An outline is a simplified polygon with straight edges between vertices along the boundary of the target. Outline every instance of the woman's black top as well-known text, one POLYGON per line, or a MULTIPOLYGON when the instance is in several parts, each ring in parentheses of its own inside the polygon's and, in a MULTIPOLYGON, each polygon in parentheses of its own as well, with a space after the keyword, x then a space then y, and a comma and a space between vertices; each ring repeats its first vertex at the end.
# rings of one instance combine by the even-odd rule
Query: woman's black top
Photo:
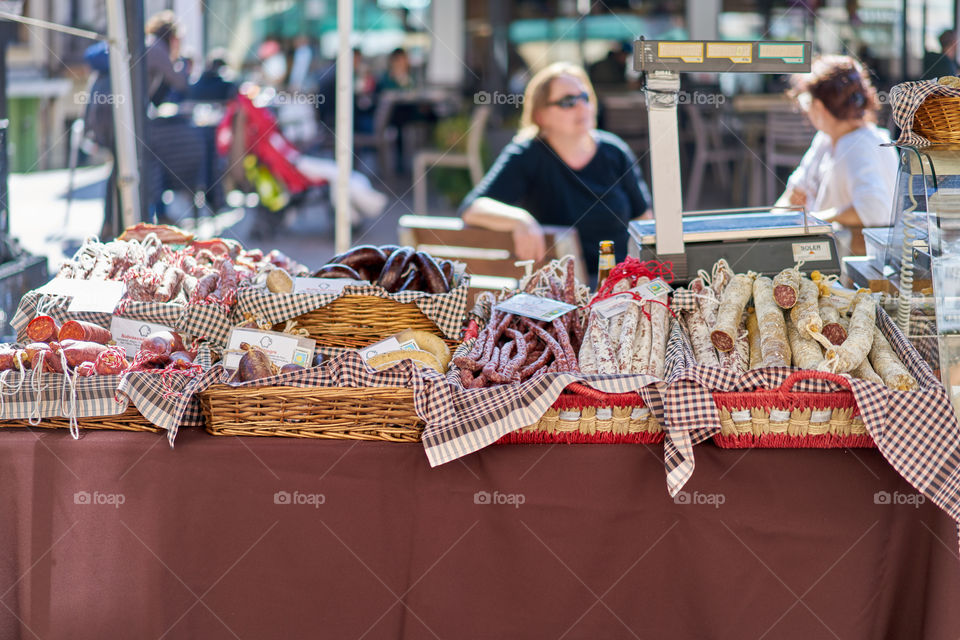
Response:
POLYGON ((598 130, 593 133, 598 146, 594 157, 580 170, 573 170, 540 138, 512 142, 505 147, 488 173, 465 199, 460 208, 461 214, 476 198, 487 197, 526 209, 540 224, 576 227, 578 231, 587 268, 591 274, 596 274, 598 266, 599 241, 614 240, 618 262, 626 255, 628 236, 627 223, 647 211, 651 199, 638 162, 624 141, 612 133, 598 130))

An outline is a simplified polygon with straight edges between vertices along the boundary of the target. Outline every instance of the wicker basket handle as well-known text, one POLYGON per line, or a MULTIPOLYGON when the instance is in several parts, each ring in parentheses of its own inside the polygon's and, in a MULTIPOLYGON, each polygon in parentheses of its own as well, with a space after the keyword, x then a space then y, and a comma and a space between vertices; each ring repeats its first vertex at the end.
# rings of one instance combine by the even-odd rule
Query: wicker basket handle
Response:
POLYGON ((791 392, 794 385, 801 380, 814 379, 828 380, 838 385, 846 388, 852 390, 850 381, 845 377, 834 373, 812 370, 802 370, 791 373, 780 386, 779 391, 785 393, 791 392))

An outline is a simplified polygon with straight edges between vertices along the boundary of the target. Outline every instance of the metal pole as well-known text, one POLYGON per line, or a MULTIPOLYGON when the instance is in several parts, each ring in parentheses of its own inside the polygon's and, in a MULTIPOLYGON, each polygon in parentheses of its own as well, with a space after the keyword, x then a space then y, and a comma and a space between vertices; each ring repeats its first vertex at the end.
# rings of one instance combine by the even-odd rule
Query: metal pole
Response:
POLYGON ((122 223, 125 227, 135 225, 140 219, 141 205, 139 187, 139 173, 137 161, 137 138, 135 133, 134 108, 130 71, 130 57, 127 42, 126 24, 122 0, 107 0, 106 5, 108 26, 111 42, 109 59, 114 112, 116 156, 122 223))
POLYGON ((908 79, 908 65, 907 63, 908 49, 907 41, 908 37, 908 18, 907 14, 908 10, 908 0, 902 0, 902 9, 901 14, 902 18, 901 31, 902 44, 901 59, 901 81, 908 79))
POLYGON ((336 93, 335 154, 338 172, 335 202, 335 248, 338 253, 346 251, 351 243, 351 211, 349 188, 353 162, 353 110, 354 106, 353 85, 353 57, 350 39, 353 29, 353 0, 337 0, 338 52, 336 66, 336 93))

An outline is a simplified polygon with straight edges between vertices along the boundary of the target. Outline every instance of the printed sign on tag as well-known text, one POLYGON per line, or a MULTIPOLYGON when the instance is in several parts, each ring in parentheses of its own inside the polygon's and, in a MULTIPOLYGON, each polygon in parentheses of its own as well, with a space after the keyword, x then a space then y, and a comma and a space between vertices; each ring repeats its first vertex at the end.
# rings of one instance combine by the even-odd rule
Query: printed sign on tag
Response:
POLYGON ((293 293, 306 294, 335 294, 339 293, 347 286, 366 286, 370 284, 368 281, 360 281, 351 279, 331 278, 322 278, 298 277, 294 279, 294 286, 293 293))
POLYGON ((635 290, 639 295, 645 299, 654 299, 661 295, 670 293, 673 289, 667 283, 660 278, 657 278, 649 282, 635 288, 635 290))
POLYGON ((798 242, 792 244, 793 262, 799 262, 800 260, 809 261, 827 261, 831 259, 830 243, 826 241, 817 241, 813 242, 798 242))
POLYGON ((550 322, 577 308, 577 306, 547 298, 540 297, 524 293, 520 293, 505 301, 498 304, 493 307, 500 311, 531 318, 537 320, 550 322))
POLYGON ((591 307, 593 311, 597 312, 601 317, 610 318, 626 312, 635 300, 631 294, 627 293, 620 293, 598 302, 591 307))
POLYGON ((159 331, 174 331, 172 328, 158 324, 117 317, 112 317, 110 329, 113 338, 117 345, 124 349, 127 356, 132 359, 136 355, 143 340, 152 333, 159 331))
POLYGON ((365 362, 371 358, 379 354, 397 351, 403 349, 409 349, 412 347, 404 345, 413 344, 413 349, 417 348, 416 344, 411 341, 407 343, 402 344, 394 337, 390 337, 381 341, 369 346, 357 350, 365 362))
POLYGON ((224 360, 224 365, 226 369, 236 368, 243 353, 240 349, 240 344, 245 343, 261 348, 270 358, 273 363, 279 366, 291 363, 306 367, 311 365, 315 348, 315 340, 300 336, 279 332, 240 328, 234 328, 231 333, 226 349, 237 351, 237 353, 228 353, 224 360))

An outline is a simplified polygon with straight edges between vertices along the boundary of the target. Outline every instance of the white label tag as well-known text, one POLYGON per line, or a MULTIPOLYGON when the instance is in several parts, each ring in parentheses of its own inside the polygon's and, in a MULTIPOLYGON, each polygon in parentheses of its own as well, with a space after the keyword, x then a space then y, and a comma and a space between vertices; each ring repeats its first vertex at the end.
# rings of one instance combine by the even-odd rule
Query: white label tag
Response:
POLYGON ((36 290, 41 293, 71 297, 72 301, 68 307, 68 312, 93 312, 112 313, 124 295, 126 288, 125 282, 119 281, 85 280, 78 280, 63 278, 56 278, 36 290))
POLYGON ((807 261, 829 261, 831 258, 831 254, 829 242, 825 241, 818 241, 814 242, 800 242, 792 244, 792 250, 794 262, 802 260, 807 261))
POLYGON ((292 363, 305 367, 310 366, 315 348, 315 340, 308 338, 278 332, 241 328, 236 328, 231 331, 227 346, 228 350, 239 350, 238 354, 229 353, 224 360, 224 365, 226 369, 236 368, 243 353, 240 349, 240 344, 244 342, 262 349, 270 358, 273 363, 279 366, 292 363))
POLYGON ((672 291, 672 287, 659 277, 653 280, 638 286, 634 289, 639 295, 645 299, 655 299, 664 294, 668 294, 672 291))
POLYGON ((293 293, 304 294, 335 294, 339 293, 347 286, 365 286, 371 284, 367 281, 361 281, 350 279, 323 278, 298 277, 294 279, 294 286, 293 293))
POLYGON ((635 300, 629 292, 612 296, 601 301, 593 305, 592 310, 602 317, 609 318, 619 315, 627 311, 635 300))
POLYGON ((126 318, 112 317, 110 331, 118 346, 124 349, 127 356, 132 359, 137 353, 144 338, 157 331, 173 331, 172 328, 157 324, 139 321, 126 318))
POLYGON ((577 308, 576 306, 566 303, 525 293, 515 295, 509 299, 494 306, 494 308, 501 311, 542 321, 552 321, 577 308))
POLYGON ((407 343, 401 344, 395 337, 391 337, 366 347, 357 350, 365 362, 376 355, 405 349, 418 349, 415 343, 411 341, 407 343), (404 345, 413 345, 412 347, 404 345))

